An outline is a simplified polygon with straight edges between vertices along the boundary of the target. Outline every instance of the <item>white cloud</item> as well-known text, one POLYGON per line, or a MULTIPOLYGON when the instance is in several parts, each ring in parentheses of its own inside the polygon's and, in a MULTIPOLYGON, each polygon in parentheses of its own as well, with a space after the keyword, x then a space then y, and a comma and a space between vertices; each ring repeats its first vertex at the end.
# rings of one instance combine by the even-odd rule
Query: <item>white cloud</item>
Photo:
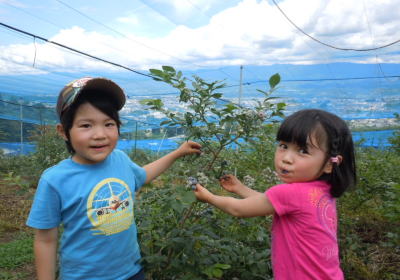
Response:
MULTIPOLYGON (((162 37, 135 35, 133 30, 124 37, 117 34, 107 34, 88 30, 77 26, 59 31, 51 40, 111 61, 137 69, 146 69, 164 64, 173 65, 177 67, 194 68, 198 66, 218 66, 243 64, 266 65, 277 63, 291 63, 298 64, 325 63, 339 61, 376 62, 377 55, 380 62, 400 63, 399 55, 386 55, 385 51, 399 52, 400 44, 353 58, 354 52, 335 51, 312 40, 296 29, 269 1, 243 0, 235 6, 221 11, 210 17, 207 24, 196 28, 179 25, 162 37)), ((292 21, 305 32, 328 44, 344 48, 367 48, 390 43, 400 38, 400 5, 399 0, 363 1, 364 5, 356 0, 312 0, 306 1, 287 0, 279 2, 279 6, 292 21)), ((112 67, 43 43, 37 46, 37 64, 47 68, 56 67, 68 69, 83 68, 112 67)), ((2 46, 1 58, 28 65, 32 63, 33 45, 29 43, 24 45, 2 46)), ((204 7, 205 10, 212 10, 213 1, 199 0, 185 1, 186 5, 178 5, 183 2, 175 0, 169 4, 174 4, 175 12, 184 15, 196 12, 196 6, 204 7)), ((143 17, 125 16, 117 18, 118 22, 130 25, 150 24, 151 19, 143 23, 143 17)), ((164 2, 160 0, 152 0, 153 4, 164 2)))
POLYGON ((117 22, 119 22, 125 24, 135 25, 139 24, 139 20, 138 19, 135 15, 130 15, 132 16, 129 16, 117 18, 117 22))

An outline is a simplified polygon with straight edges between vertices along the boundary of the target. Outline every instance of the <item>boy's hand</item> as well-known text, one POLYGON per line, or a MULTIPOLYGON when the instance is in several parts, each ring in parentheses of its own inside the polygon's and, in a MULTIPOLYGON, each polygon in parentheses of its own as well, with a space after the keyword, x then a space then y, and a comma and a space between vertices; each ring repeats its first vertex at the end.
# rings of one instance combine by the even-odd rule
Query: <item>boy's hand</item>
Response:
POLYGON ((231 174, 229 174, 221 177, 219 180, 220 185, 226 190, 230 192, 237 193, 239 189, 239 188, 243 187, 243 185, 237 177, 231 174))
POLYGON ((178 157, 180 157, 191 154, 201 154, 201 146, 199 143, 192 141, 189 140, 189 141, 184 142, 176 151, 178 155, 178 157))
POLYGON ((202 185, 198 184, 196 186, 196 190, 195 188, 194 193, 197 199, 203 202, 208 202, 210 198, 213 194, 210 192, 205 188, 202 185))

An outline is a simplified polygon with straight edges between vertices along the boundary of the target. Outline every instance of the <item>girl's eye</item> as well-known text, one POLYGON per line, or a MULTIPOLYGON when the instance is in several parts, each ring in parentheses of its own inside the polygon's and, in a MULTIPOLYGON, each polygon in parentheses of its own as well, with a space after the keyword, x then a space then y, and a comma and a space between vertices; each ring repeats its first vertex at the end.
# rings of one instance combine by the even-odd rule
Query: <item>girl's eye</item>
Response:
POLYGON ((87 128, 91 127, 90 126, 90 124, 82 124, 78 127, 87 128))
POLYGON ((307 149, 300 149, 299 152, 301 154, 308 154, 308 153, 307 149))
POLYGON ((112 127, 116 125, 114 122, 108 122, 110 123, 106 123, 106 127, 112 127))

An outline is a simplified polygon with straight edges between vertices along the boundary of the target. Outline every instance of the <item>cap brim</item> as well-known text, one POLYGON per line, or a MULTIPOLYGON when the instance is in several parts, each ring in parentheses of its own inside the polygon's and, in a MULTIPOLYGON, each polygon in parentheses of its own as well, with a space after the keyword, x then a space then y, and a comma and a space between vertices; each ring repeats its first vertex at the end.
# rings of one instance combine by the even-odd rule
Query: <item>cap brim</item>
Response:
POLYGON ((126 98, 123 89, 111 80, 103 78, 94 78, 90 80, 89 80, 81 90, 86 90, 90 89, 93 90, 100 90, 104 92, 106 92, 115 97, 116 103, 118 107, 118 110, 122 109, 126 101, 126 98))

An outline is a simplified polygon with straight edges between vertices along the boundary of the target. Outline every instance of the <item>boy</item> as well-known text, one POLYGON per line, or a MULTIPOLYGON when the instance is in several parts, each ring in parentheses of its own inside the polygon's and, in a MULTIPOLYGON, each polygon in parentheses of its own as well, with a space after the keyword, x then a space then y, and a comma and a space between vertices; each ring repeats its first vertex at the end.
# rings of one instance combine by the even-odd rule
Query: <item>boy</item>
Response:
POLYGON ((143 167, 139 167, 122 151, 115 149, 119 136, 120 122, 118 112, 125 105, 125 93, 114 81, 102 78, 83 78, 72 82, 63 88, 59 95, 57 103, 57 113, 60 119, 57 130, 65 141, 71 157, 44 171, 39 182, 30 214, 27 221, 28 226, 35 228, 35 236, 34 247, 38 280, 54 280, 56 276, 56 262, 58 238, 58 228, 62 223, 63 227, 60 249, 60 278, 68 280, 76 279, 115 280, 144 280, 144 274, 140 263, 140 252, 137 240, 137 231, 134 219, 133 206, 136 192, 143 184, 148 183, 170 167, 176 159, 182 156, 195 153, 200 154, 200 144, 191 141, 183 143, 178 149, 143 167))

